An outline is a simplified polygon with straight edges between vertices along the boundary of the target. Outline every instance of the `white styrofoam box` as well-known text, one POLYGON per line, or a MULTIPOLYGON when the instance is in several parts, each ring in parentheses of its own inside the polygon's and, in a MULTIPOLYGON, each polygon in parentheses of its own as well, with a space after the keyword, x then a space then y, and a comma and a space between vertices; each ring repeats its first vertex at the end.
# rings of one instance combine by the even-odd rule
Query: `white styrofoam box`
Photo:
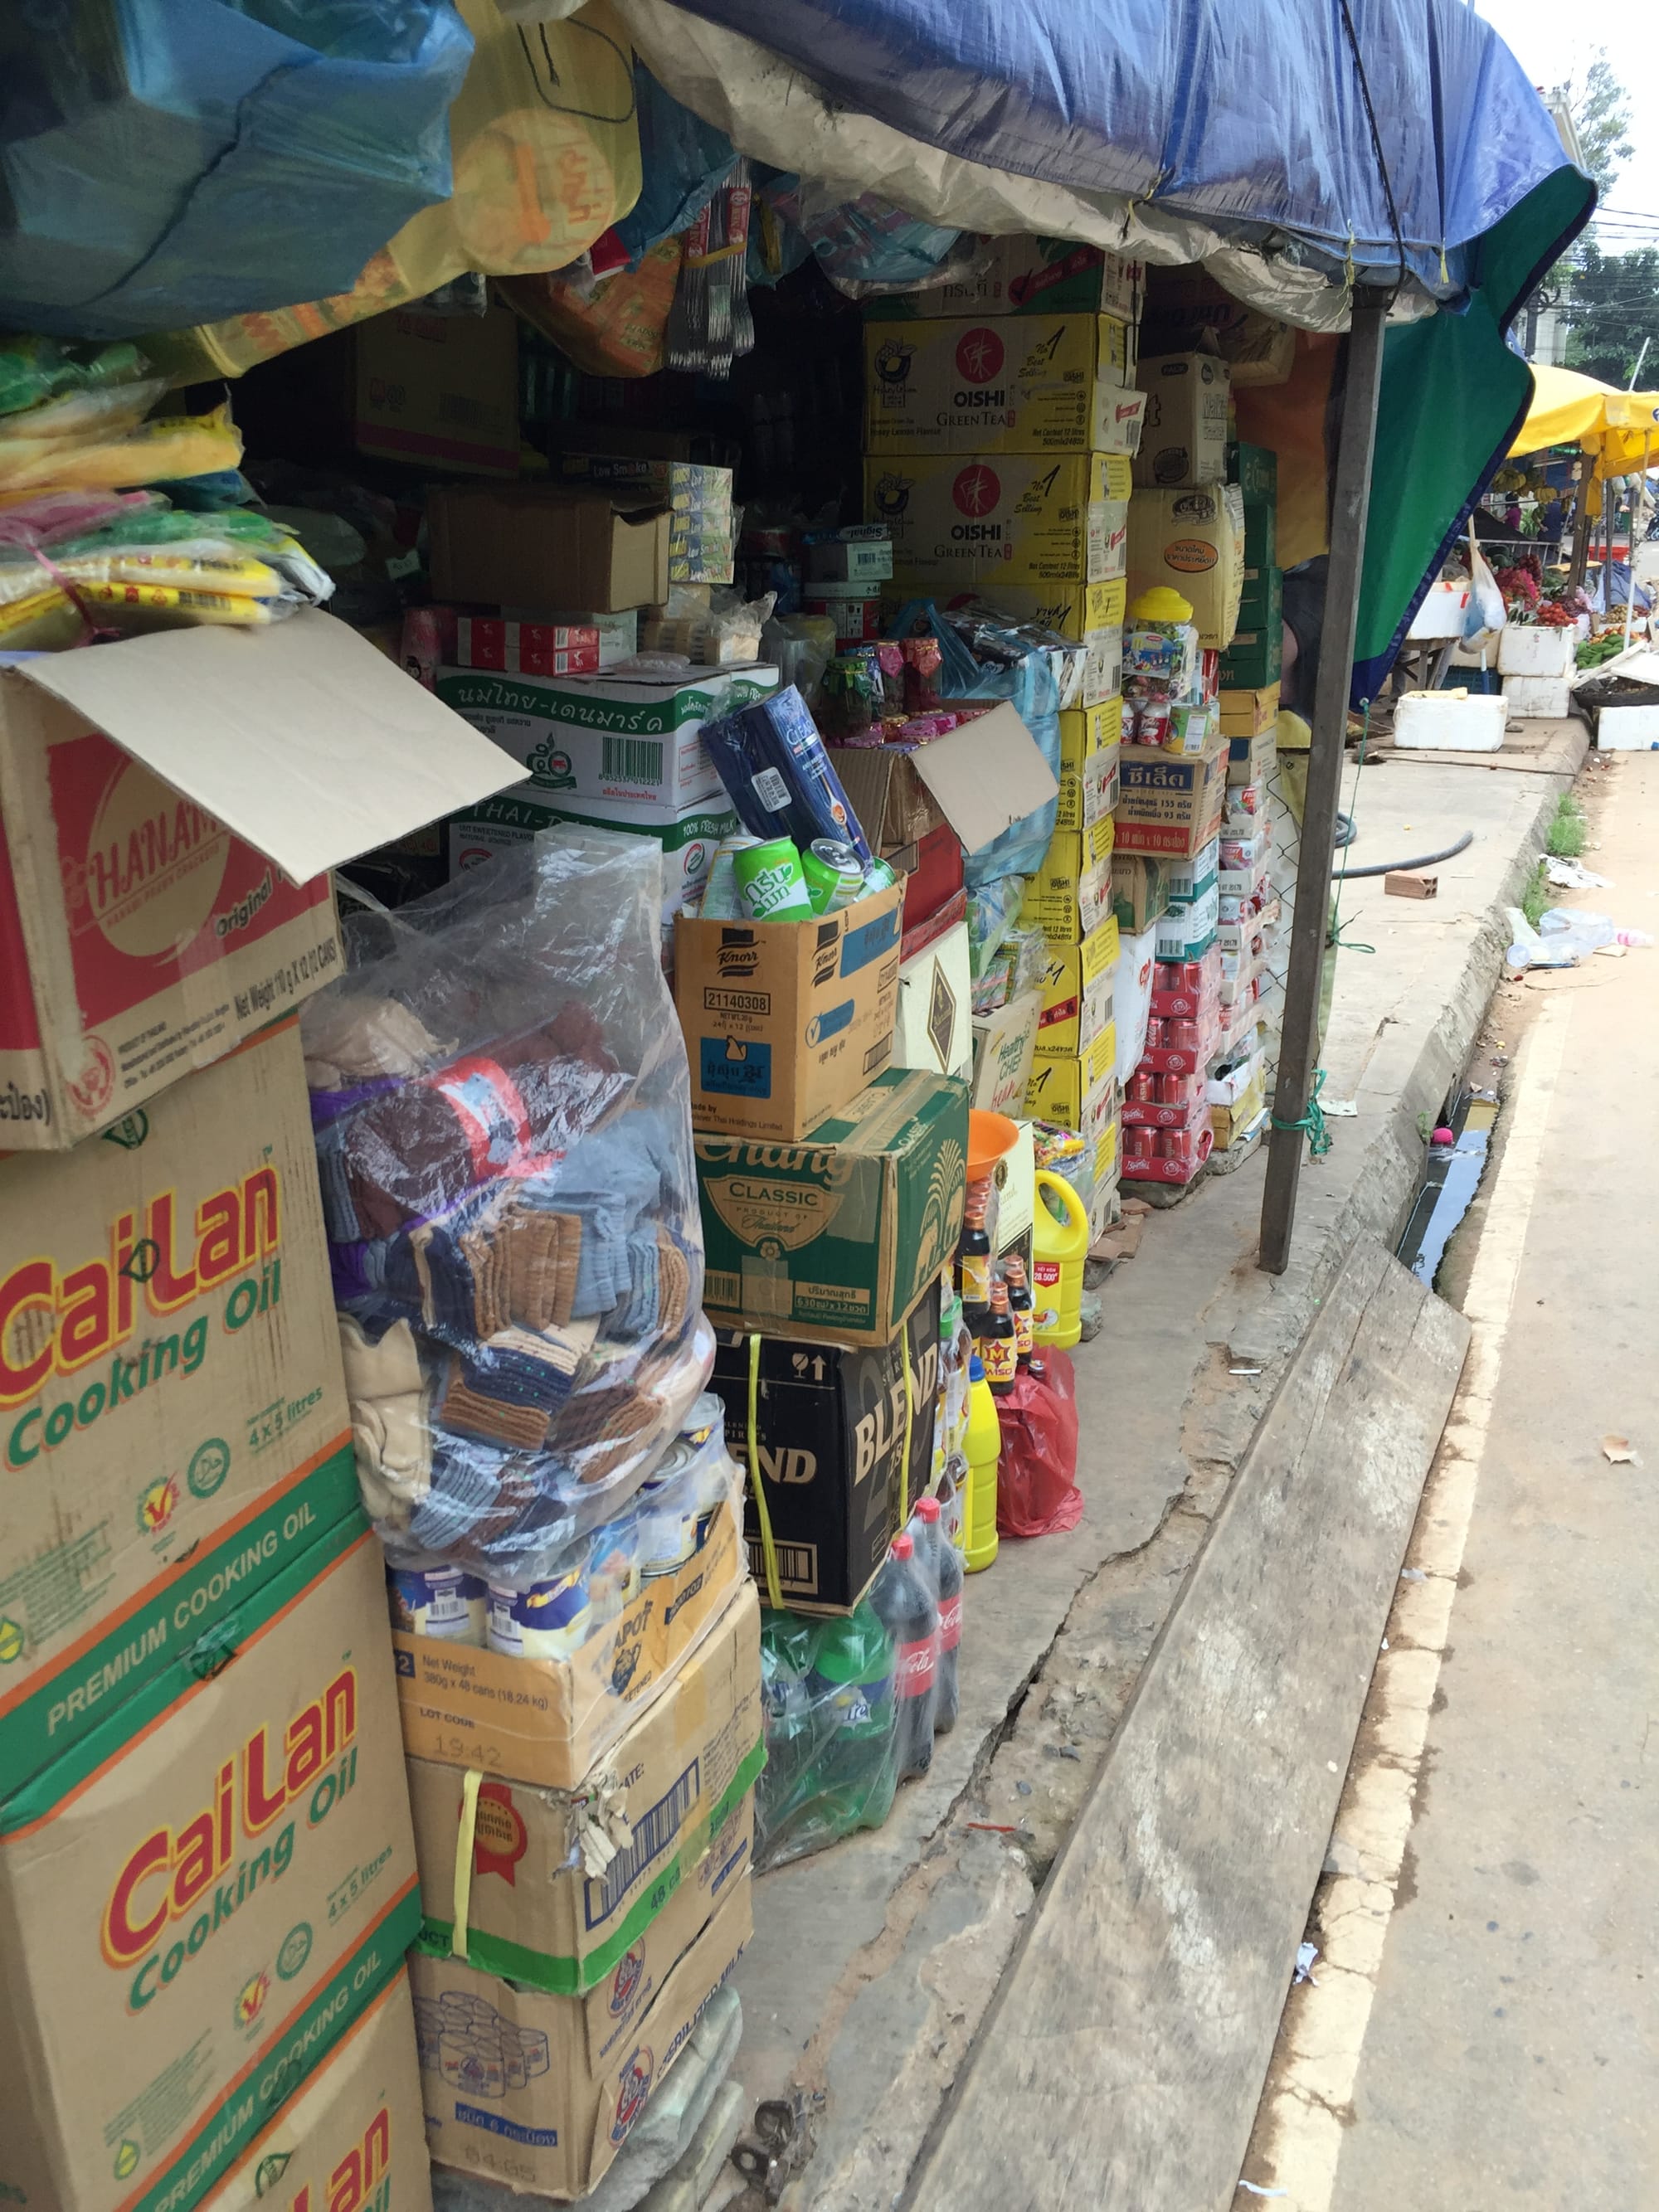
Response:
POLYGON ((1510 708, 1504 697, 1451 691, 1407 691, 1396 702, 1393 736, 1397 747, 1486 751, 1500 750, 1510 708))
POLYGON ((1498 667, 1504 676, 1561 678, 1570 675, 1575 667, 1575 634, 1571 628, 1523 626, 1509 623, 1499 635, 1498 667))
POLYGON ((1525 676, 1511 675, 1504 678, 1504 700, 1510 714, 1520 719, 1567 719, 1571 710, 1571 684, 1567 677, 1525 676))
POLYGON ((1659 704, 1640 704, 1631 706, 1605 706, 1599 717, 1596 744, 1599 750, 1659 750, 1659 704))
POLYGON ((1113 971, 1113 1004, 1117 1040, 1116 1079, 1120 1085, 1126 1085, 1145 1052, 1157 953, 1156 946, 1160 924, 1154 922, 1140 933, 1133 936, 1120 932, 1118 959, 1113 971))
POLYGON ((1462 636, 1470 594, 1470 585, 1442 580, 1431 585, 1407 634, 1409 641, 1442 640, 1462 636))

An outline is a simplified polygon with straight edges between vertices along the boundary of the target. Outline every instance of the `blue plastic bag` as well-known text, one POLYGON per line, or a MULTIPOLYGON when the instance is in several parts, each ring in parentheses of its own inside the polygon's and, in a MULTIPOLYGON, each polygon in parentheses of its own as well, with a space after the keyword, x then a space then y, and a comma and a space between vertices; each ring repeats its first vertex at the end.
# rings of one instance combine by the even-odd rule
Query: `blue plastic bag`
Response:
MULTIPOLYGON (((1059 688, 1047 655, 1029 648, 1012 633, 1002 633, 1011 651, 1022 656, 1011 666, 986 665, 976 660, 932 600, 908 601, 888 627, 891 637, 918 635, 917 623, 924 618, 941 647, 940 696, 951 700, 1006 701, 1014 706, 1058 780, 1060 764, 1059 688)), ((971 891, 1004 875, 1032 875, 1039 871, 1054 830, 1058 799, 1051 799, 965 859, 965 882, 971 891)))
POLYGON ((718 190, 729 180, 738 158, 729 137, 674 100, 641 63, 635 61, 635 75, 642 179, 641 194, 633 209, 613 226, 634 266, 659 240, 687 228, 718 190))
POLYGON ((452 191, 448 112, 469 67, 473 37, 447 0, 82 0, 73 7, 37 9, 0 33, 7 99, 0 117, 0 184, 10 218, 0 240, 0 289, 9 325, 62 336, 117 338, 309 301, 350 289, 367 264, 411 216, 452 191))

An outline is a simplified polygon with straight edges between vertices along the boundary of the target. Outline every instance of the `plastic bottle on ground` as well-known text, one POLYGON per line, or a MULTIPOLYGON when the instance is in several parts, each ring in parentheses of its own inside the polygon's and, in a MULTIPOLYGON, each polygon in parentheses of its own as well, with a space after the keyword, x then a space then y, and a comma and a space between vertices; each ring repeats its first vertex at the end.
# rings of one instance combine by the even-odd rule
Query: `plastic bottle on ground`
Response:
POLYGON ((926 1553, 919 1544, 917 1555, 925 1557, 929 1569, 939 1618, 939 1650, 934 1720, 935 1733, 946 1732, 955 1725, 959 1708, 957 1664, 965 1571, 961 1557, 945 1537, 940 1500, 929 1496, 918 1502, 911 1529, 920 1523, 927 1536, 926 1553))
POLYGON ((996 1559, 998 1546, 996 1522, 997 1467, 1002 1441, 996 1401, 987 1382, 981 1361, 975 1354, 969 1367, 969 1415, 967 1438, 967 1455, 969 1472, 964 1565, 970 1572, 988 1568, 996 1559))
POLYGON ((895 1648, 895 1689, 897 1709, 897 1768, 900 1781, 925 1774, 932 1765, 939 1647, 939 1614, 927 1575, 915 1559, 913 1540, 907 1532, 894 1538, 888 1558, 872 1588, 869 1602, 892 1638, 895 1648))

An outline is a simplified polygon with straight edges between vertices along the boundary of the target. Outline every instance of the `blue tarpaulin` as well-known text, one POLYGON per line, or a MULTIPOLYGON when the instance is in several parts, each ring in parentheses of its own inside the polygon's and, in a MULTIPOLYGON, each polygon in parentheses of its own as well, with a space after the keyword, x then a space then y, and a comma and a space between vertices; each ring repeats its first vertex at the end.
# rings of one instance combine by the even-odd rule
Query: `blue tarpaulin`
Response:
MULTIPOLYGON (((1385 275, 1396 267, 1394 228, 1340 0, 679 0, 686 12, 750 36, 787 58, 836 100, 959 158, 1092 192, 1117 195, 1253 236, 1283 231, 1326 256, 1385 275)), ((1544 106, 1512 52, 1464 0, 1350 0, 1353 30, 1377 121, 1410 270, 1442 297, 1461 286, 1459 250, 1492 228, 1566 157, 1544 106)))

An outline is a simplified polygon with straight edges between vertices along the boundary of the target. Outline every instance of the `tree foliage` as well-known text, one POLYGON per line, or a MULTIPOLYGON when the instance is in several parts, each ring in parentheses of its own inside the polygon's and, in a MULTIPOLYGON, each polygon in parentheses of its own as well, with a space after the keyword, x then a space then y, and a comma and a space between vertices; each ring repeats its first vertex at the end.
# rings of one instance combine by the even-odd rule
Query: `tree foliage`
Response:
POLYGON ((1626 387, 1636 368, 1644 337, 1648 342, 1643 369, 1644 389, 1659 386, 1659 248, 1642 247, 1620 255, 1604 256, 1589 239, 1580 242, 1571 295, 1564 309, 1570 321, 1569 364, 1605 382, 1626 387))
POLYGON ((1628 135, 1631 119, 1627 93, 1604 51, 1598 49, 1582 77, 1571 79, 1555 87, 1551 99, 1570 110, 1587 167, 1603 201, 1610 196, 1622 165, 1635 151, 1628 135))

